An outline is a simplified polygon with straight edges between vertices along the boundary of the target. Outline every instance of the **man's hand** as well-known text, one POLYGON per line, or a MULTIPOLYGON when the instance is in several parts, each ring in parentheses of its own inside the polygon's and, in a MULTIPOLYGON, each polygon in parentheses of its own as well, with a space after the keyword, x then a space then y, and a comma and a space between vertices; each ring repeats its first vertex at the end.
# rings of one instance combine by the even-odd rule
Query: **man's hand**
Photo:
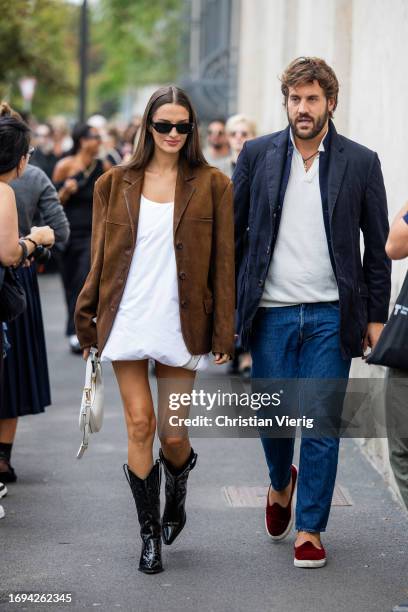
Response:
MULTIPOLYGON (((363 344, 363 353, 365 354, 368 348, 374 349, 378 341, 382 331, 384 327, 384 323, 369 323, 364 337, 363 344)), ((367 358, 364 354, 363 359, 367 358)))
POLYGON ((90 347, 86 347, 88 348, 83 349, 83 359, 86 360, 87 360, 90 354, 90 347))

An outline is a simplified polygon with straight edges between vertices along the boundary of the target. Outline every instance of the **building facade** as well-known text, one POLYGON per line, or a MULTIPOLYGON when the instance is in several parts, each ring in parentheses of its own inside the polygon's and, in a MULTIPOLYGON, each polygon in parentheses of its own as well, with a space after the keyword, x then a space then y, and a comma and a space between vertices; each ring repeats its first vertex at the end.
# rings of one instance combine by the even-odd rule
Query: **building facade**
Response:
POLYGON ((240 5, 240 0, 189 0, 186 4, 186 30, 187 34, 186 41, 188 48, 188 66, 181 78, 181 85, 189 94, 198 112, 201 121, 208 122, 215 117, 221 117, 225 118, 236 112, 237 106, 238 61, 240 5))

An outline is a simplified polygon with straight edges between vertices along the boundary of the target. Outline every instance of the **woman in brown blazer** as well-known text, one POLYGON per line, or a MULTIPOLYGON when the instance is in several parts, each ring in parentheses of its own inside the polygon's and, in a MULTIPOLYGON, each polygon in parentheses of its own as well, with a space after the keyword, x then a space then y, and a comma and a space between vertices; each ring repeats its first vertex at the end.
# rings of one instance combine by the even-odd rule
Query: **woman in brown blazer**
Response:
POLYGON ((170 393, 190 392, 194 384, 195 371, 205 366, 211 352, 217 365, 226 364, 234 351, 234 250, 232 184, 226 176, 205 162, 200 146, 196 114, 186 94, 176 86, 158 89, 149 100, 143 117, 136 153, 127 165, 112 168, 97 181, 94 194, 91 269, 77 302, 75 319, 77 334, 86 359, 91 346, 96 346, 102 361, 112 361, 123 403, 128 434, 128 462, 124 469, 134 497, 141 529, 142 547, 139 569, 147 574, 162 571, 161 540, 170 545, 184 527, 187 478, 197 459, 184 428, 173 431, 168 425, 170 393), (148 374, 148 358, 154 359, 158 386, 158 412, 160 448, 160 459, 153 463, 152 449, 156 428, 156 421, 148 374), (163 517, 160 522, 160 463, 164 467, 166 502, 163 517))

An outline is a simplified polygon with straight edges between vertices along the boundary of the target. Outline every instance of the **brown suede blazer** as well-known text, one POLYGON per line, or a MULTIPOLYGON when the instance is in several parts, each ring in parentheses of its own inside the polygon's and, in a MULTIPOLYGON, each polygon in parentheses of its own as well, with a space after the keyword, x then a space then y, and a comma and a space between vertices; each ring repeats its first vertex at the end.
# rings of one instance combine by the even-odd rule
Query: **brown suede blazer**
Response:
MULTIPOLYGON (((233 354, 235 293, 233 206, 232 182, 215 167, 205 166, 192 169, 182 162, 179 168, 176 184, 173 227, 180 309, 181 328, 186 346, 193 355, 215 352, 233 354)), ((76 329, 81 347, 97 346, 100 355, 108 338, 122 297, 136 242, 139 211, 144 172, 118 166, 111 169, 96 181, 94 195, 91 258, 91 268, 77 302, 75 316, 76 329)))

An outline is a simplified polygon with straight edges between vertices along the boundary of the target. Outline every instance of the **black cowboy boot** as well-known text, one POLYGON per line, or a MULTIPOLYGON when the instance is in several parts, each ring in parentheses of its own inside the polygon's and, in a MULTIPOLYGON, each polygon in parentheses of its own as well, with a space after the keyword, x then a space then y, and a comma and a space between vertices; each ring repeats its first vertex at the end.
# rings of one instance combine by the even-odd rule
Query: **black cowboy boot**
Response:
POLYGON ((132 472, 127 464, 123 465, 124 472, 132 491, 136 506, 139 522, 141 527, 140 532, 143 543, 139 566, 139 570, 145 573, 151 574, 163 571, 161 556, 161 535, 160 512, 160 462, 157 460, 146 479, 141 479, 132 472))
POLYGON ((163 465, 166 477, 165 488, 165 495, 166 501, 162 521, 162 536, 165 544, 170 545, 176 538, 182 530, 185 524, 186 520, 185 504, 187 491, 187 481, 190 471, 194 468, 197 458, 197 454, 191 449, 190 457, 184 465, 178 469, 171 465, 165 458, 161 449, 159 450, 160 458, 163 465))

